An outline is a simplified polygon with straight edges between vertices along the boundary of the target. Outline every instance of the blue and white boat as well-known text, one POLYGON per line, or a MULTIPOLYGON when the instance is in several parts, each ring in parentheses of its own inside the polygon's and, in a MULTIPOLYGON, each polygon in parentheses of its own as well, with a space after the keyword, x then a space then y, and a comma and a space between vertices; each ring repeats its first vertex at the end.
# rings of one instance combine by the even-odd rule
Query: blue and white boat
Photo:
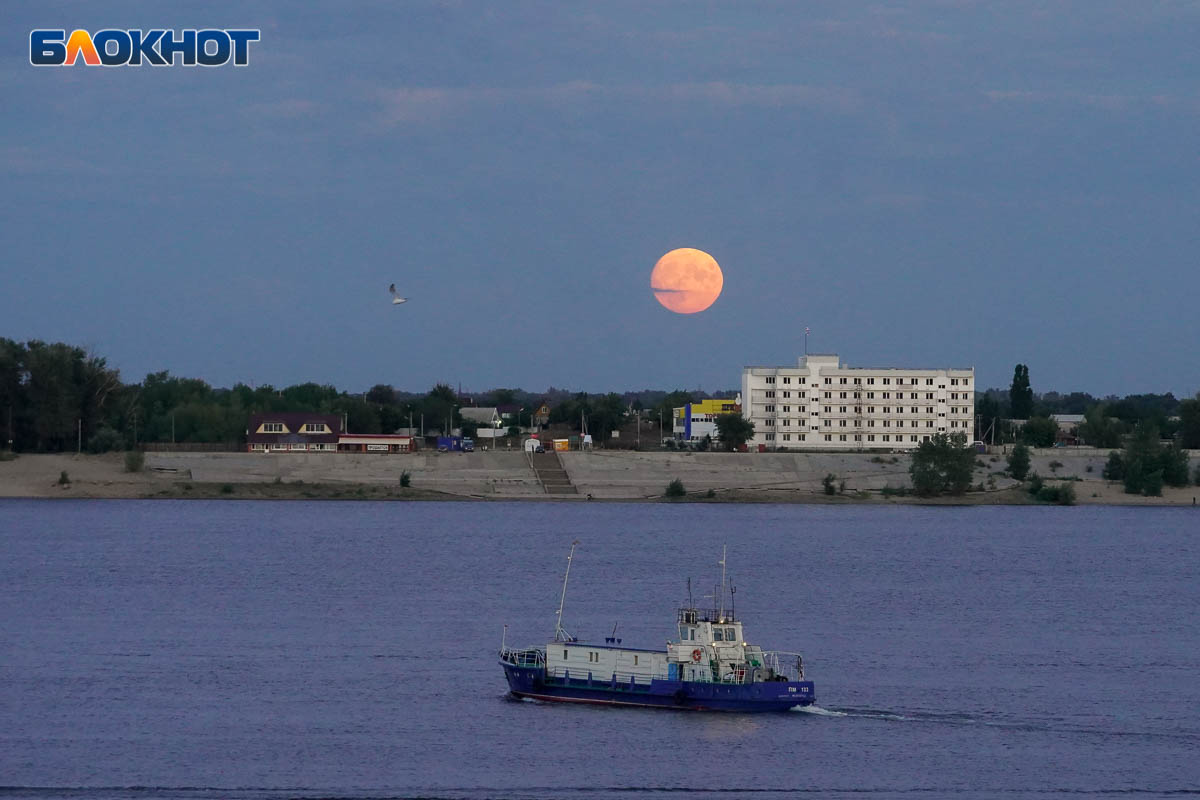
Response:
POLYGON ((698 609, 690 597, 677 613, 677 638, 667 642, 666 650, 624 648, 614 632, 602 644, 580 641, 562 629, 562 611, 575 543, 568 558, 554 640, 544 646, 510 650, 502 641, 500 659, 512 696, 537 700, 685 710, 709 710, 745 712, 780 711, 815 703, 814 683, 804 678, 803 661, 799 653, 764 650, 745 641, 742 624, 733 611, 733 589, 726 584, 724 555, 721 562, 722 580, 711 610, 698 609))

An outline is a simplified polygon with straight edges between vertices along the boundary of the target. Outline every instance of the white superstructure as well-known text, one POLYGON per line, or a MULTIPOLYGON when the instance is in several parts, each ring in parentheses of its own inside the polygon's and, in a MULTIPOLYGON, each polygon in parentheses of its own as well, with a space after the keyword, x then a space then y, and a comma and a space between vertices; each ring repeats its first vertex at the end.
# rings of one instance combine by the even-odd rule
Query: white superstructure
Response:
POLYGON ((742 372, 743 415, 755 425, 755 434, 748 444, 753 448, 763 444, 769 449, 885 450, 912 449, 936 433, 961 433, 972 440, 974 425, 974 368, 916 369, 851 367, 841 363, 837 354, 812 354, 800 357, 796 367, 746 366, 742 372))

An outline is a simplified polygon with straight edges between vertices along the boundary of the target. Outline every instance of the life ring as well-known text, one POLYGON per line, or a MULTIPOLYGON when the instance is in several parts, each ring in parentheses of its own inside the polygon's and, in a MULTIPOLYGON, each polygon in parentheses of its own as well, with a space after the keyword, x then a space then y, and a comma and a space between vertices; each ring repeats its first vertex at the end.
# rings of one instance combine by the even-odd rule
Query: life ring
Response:
POLYGON ((697 648, 692 651, 692 660, 695 662, 700 662, 702 658, 703 654, 701 649, 697 648))

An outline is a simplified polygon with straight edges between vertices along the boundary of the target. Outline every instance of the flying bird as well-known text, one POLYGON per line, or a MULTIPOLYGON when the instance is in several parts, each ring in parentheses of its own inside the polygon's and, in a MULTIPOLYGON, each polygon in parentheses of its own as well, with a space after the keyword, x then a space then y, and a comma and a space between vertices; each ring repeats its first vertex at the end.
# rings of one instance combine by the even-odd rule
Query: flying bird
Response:
POLYGON ((392 296, 392 304, 397 305, 407 302, 407 298, 398 295, 395 284, 394 283, 389 286, 389 291, 392 296))

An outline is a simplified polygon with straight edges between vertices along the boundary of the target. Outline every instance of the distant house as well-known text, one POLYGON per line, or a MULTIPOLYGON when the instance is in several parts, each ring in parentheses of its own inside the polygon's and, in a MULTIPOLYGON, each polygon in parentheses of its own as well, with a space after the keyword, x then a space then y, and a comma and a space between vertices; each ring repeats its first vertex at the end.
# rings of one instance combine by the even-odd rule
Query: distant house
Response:
POLYGON ((339 435, 342 431, 341 417, 336 414, 319 414, 304 412, 276 412, 261 414, 251 414, 247 429, 247 451, 255 452, 337 452, 339 435))
POLYGON ((388 454, 389 453, 408 453, 418 448, 417 439, 410 435, 396 434, 341 434, 338 438, 337 448, 339 452, 388 454))
POLYGON ((1065 445, 1075 445, 1079 443, 1078 428, 1085 420, 1085 416, 1080 414, 1051 414, 1050 418, 1055 421, 1058 427, 1056 434, 1056 442, 1065 445))
POLYGON ((533 409, 532 414, 533 425, 540 426, 548 425, 550 420, 550 409, 547 403, 543 402, 533 409))

